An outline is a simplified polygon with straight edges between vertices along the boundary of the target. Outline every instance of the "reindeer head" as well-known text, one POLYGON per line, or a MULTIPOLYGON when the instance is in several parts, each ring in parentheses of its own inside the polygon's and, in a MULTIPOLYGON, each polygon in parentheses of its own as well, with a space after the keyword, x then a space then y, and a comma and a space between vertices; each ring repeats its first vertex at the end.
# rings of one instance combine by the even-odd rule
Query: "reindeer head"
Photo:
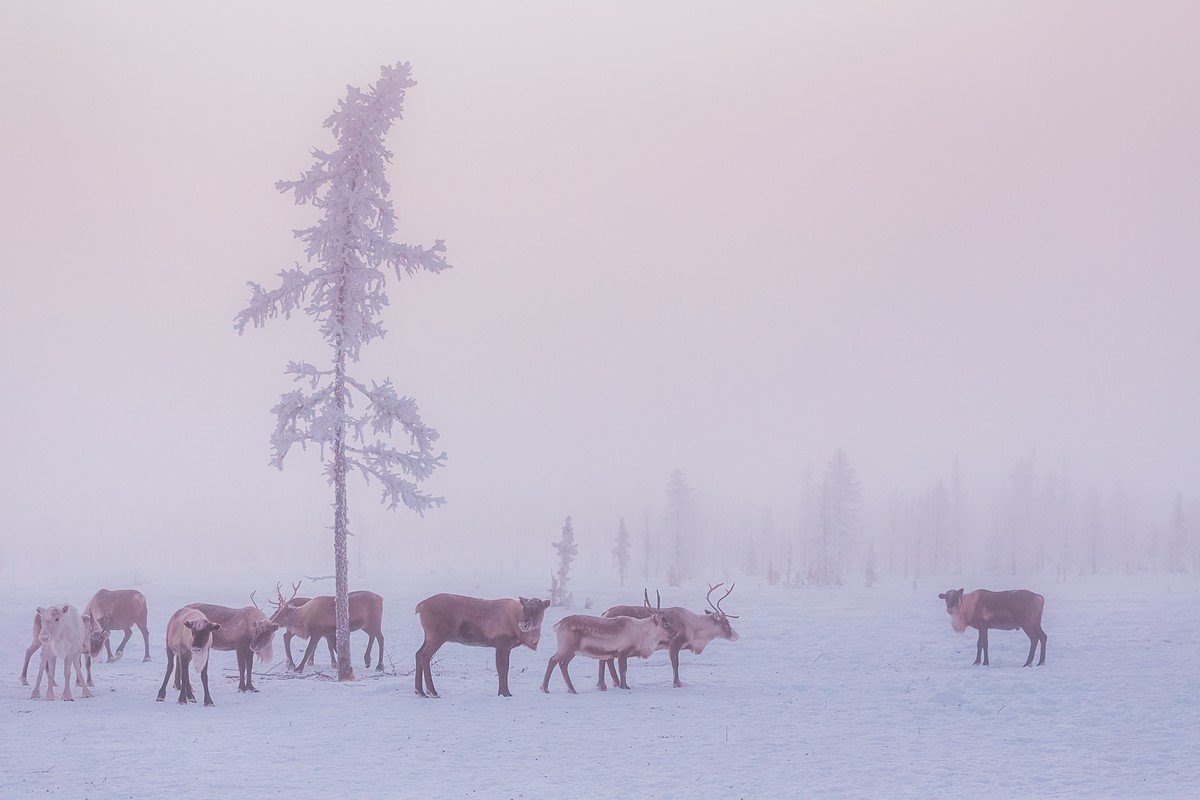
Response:
POLYGON ((200 653, 209 645, 212 633, 221 628, 221 625, 205 618, 196 620, 188 620, 184 621, 184 626, 190 630, 192 634, 191 648, 194 653, 200 653))
POLYGON ((541 626, 546 608, 550 606, 550 601, 536 598, 531 599, 523 597, 518 598, 522 608, 521 618, 518 624, 518 636, 523 644, 536 651, 540 640, 541 626))
POLYGON ((732 592, 737 584, 733 584, 714 605, 711 595, 724 584, 720 583, 714 586, 710 586, 706 599, 712 609, 705 609, 705 613, 719 626, 721 637, 730 641, 737 641, 739 637, 737 633, 731 626, 729 619, 738 618, 738 615, 729 615, 721 609, 721 604, 732 592))
POLYGON ((276 593, 276 599, 270 601, 275 608, 269 620, 277 625, 285 626, 290 624, 297 619, 296 612, 297 607, 292 603, 302 582, 295 582, 293 586, 293 591, 291 597, 285 600, 282 595, 281 584, 277 582, 276 593))
POLYGON ((268 650, 272 647, 274 635, 281 625, 269 620, 262 619, 260 620, 255 620, 251 622, 251 650, 257 653, 261 651, 268 650))
POLYGON ((40 619, 40 629, 39 640, 43 645, 49 643, 57 631, 64 617, 70 609, 68 603, 60 606, 52 606, 48 608, 38 607, 37 612, 40 619))
POLYGON ((944 593, 938 595, 938 598, 944 600, 946 604, 946 609, 949 614, 953 616, 958 612, 963 595, 964 590, 961 588, 956 590, 948 590, 944 593))
POLYGON ((93 658, 99 655, 110 635, 108 628, 96 623, 92 615, 86 614, 81 617, 84 623, 85 637, 84 649, 86 654, 93 658))

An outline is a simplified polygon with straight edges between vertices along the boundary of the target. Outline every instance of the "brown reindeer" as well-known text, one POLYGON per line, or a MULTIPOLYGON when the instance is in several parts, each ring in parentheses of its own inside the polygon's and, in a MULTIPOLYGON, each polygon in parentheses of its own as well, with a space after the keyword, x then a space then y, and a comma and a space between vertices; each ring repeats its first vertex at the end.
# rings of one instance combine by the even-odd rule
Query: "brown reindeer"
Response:
POLYGON ((269 662, 273 656, 273 638, 280 625, 269 620, 256 604, 237 609, 223 606, 199 603, 193 603, 187 607, 199 610, 212 622, 219 623, 220 627, 213 633, 211 648, 220 651, 236 651, 239 676, 238 692, 258 692, 252 681, 253 658, 256 654, 261 662, 269 662))
MULTIPOLYGON (((283 639, 288 669, 295 669, 296 665, 291 652, 290 645, 293 638, 298 638, 289 630, 285 629, 283 639)), ((330 657, 330 665, 336 668, 337 662, 335 647, 333 637, 325 637, 330 657)), ((294 596, 287 602, 292 606, 299 607, 310 601, 313 598, 294 596)), ((314 665, 315 655, 308 660, 307 665, 314 665)), ((295 592, 300 584, 296 583, 292 585, 295 592)))
POLYGON ((221 628, 220 624, 209 620, 202 611, 189 607, 184 607, 175 612, 169 621, 166 633, 166 644, 167 666, 162 685, 157 696, 158 702, 165 699, 167 684, 175 670, 176 685, 180 692, 178 700, 179 705, 196 701, 191 683, 191 670, 199 671, 203 689, 203 706, 213 706, 208 684, 208 663, 214 633, 221 628))
POLYGON ((1030 650, 1024 666, 1031 667, 1039 641, 1041 649, 1038 665, 1044 665, 1047 636, 1041 625, 1044 603, 1043 596, 1027 590, 990 591, 980 589, 967 594, 960 588, 937 595, 943 599, 954 630, 960 634, 969 626, 978 629, 976 664, 989 665, 988 652, 988 629, 1013 630, 1022 629, 1030 639, 1030 650))
MULTIPOLYGON (((91 673, 92 660, 98 656, 110 632, 102 629, 89 615, 81 615, 84 628, 84 638, 82 644, 83 661, 86 671, 86 685, 90 687, 94 686, 91 673)), ((35 613, 32 626, 32 640, 25 654, 23 666, 20 677, 20 683, 24 686, 28 685, 27 674, 29 662, 33 654, 42 646, 40 637, 41 627, 41 616, 35 613)), ((77 679, 77 685, 83 685, 82 679, 77 679)))
POLYGON ((100 589, 90 600, 83 613, 92 617, 103 630, 123 630, 124 637, 118 646, 115 657, 106 638, 104 644, 109 664, 123 657, 123 651, 132 634, 132 627, 137 626, 143 637, 145 652, 143 662, 150 662, 147 621, 147 605, 145 596, 139 591, 131 589, 114 590, 100 589))
MULTIPOLYGON (((719 582, 715 587, 710 585, 706 600, 711 608, 705 610, 703 614, 698 614, 681 607, 669 607, 660 611, 672 624, 675 633, 665 647, 668 651, 673 671, 674 687, 679 688, 683 686, 679 676, 679 652, 685 649, 699 655, 712 640, 720 638, 734 642, 740 637, 728 621, 739 617, 722 611, 721 604, 733 591, 735 583, 713 604, 712 594, 724 584, 719 582)), ((649 615, 648 591, 646 592, 643 606, 626 605, 613 607, 604 612, 604 617, 631 616, 639 619, 649 615)), ((601 661, 598 687, 603 687, 605 666, 611 672, 614 685, 628 689, 623 664, 619 681, 613 660, 601 661)))
MULTIPOLYGON (((326 637, 332 640, 336 633, 335 602, 333 596, 318 596, 299 606, 292 605, 299 584, 294 585, 293 597, 285 600, 282 595, 281 586, 277 584, 277 599, 271 602, 276 608, 269 620, 285 628, 287 633, 310 640, 299 662, 294 668, 296 672, 302 672, 306 663, 312 663, 313 655, 321 638, 326 637)), ((370 667, 372 647, 378 641, 378 657, 375 671, 382 671, 382 660, 384 652, 384 639, 382 632, 383 597, 368 591, 356 591, 349 593, 350 631, 362 630, 369 634, 369 638, 364 657, 365 666, 370 667)))
POLYGON ((646 660, 656 649, 667 645, 675 632, 669 620, 659 609, 651 608, 648 601, 644 607, 647 614, 641 618, 622 615, 610 618, 585 615, 573 615, 565 617, 556 624, 557 640, 556 652, 549 660, 541 688, 543 692, 549 693, 549 682, 555 666, 559 667, 569 693, 576 693, 568 671, 569 662, 578 654, 604 661, 618 659, 623 673, 628 657, 635 655, 646 660))
POLYGON ((508 682, 511 651, 522 644, 536 651, 540 638, 542 620, 550 601, 533 598, 487 600, 451 594, 442 593, 429 597, 417 604, 414 612, 419 615, 425 638, 415 657, 415 693, 423 697, 439 697, 432 680, 431 659, 444 643, 453 642, 467 645, 495 648, 495 660, 498 677, 498 696, 511 697, 508 682))

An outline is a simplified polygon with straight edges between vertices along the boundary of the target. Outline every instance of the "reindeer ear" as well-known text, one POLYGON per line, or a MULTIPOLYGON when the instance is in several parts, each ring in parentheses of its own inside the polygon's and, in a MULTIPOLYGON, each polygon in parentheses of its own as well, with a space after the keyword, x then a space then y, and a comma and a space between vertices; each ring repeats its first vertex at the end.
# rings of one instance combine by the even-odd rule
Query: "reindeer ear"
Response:
POLYGON ((528 599, 522 596, 518 598, 520 603, 524 606, 528 604, 528 599))
POLYGON ((186 628, 191 629, 192 629, 194 623, 190 620, 188 620, 183 623, 186 628))
POLYGON ((37 610, 37 615, 41 615, 45 613, 45 609, 42 607, 38 607, 37 610))
POLYGON ((210 631, 214 631, 219 629, 221 628, 221 624, 217 623, 210 623, 209 628, 210 631))
POLYGON ((64 614, 68 612, 70 608, 69 604, 64 604, 61 610, 64 614))
POLYGON ((959 596, 961 597, 964 592, 964 589, 962 588, 961 587, 958 591, 959 596))
POLYGON ((704 613, 707 615, 711 615, 713 613, 708 609, 704 609, 704 613))
POLYGON ((946 597, 945 593, 941 593, 938 595, 938 599, 940 599, 944 600, 946 597))
POLYGON ((543 600, 542 603, 543 609, 548 608, 550 605, 550 600, 546 599, 548 600, 543 600))

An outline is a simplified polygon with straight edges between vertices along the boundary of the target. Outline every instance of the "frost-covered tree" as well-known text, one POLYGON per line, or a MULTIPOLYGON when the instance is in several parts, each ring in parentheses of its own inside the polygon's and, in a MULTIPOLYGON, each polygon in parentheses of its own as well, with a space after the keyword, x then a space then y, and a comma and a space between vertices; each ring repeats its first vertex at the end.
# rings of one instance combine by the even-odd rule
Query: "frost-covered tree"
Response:
POLYGON ((612 552, 614 561, 617 566, 620 578, 620 586, 624 586, 626 576, 631 560, 630 537, 623 518, 621 518, 614 548, 612 552))
POLYGON ((694 524, 693 491, 683 471, 676 468, 671 474, 667 486, 667 498, 666 521, 670 536, 671 556, 676 580, 681 581, 691 576, 692 546, 692 536, 694 524))
POLYGON ((859 526, 859 504, 861 497, 861 485, 846 453, 839 448, 830 460, 825 471, 821 490, 816 575, 819 582, 823 584, 839 583, 848 568, 859 526))
POLYGON ((557 553, 558 561, 556 572, 552 577, 551 594, 551 603, 555 606, 565 606, 569 604, 568 584, 571 565, 577 554, 577 547, 571 517, 567 516, 565 520, 559 541, 550 543, 557 553))
POLYGON ((317 223, 294 233, 305 244, 308 264, 279 272, 280 284, 270 291, 251 281, 249 305, 235 317, 239 334, 249 325, 260 327, 270 319, 302 310, 315 320, 333 355, 326 370, 307 362, 290 362, 285 371, 308 386, 284 394, 273 410, 276 416, 271 463, 281 470, 292 445, 317 444, 334 491, 334 523, 336 638, 339 680, 353 679, 349 642, 346 474, 357 470, 367 482, 378 481, 384 503, 393 509, 402 505, 420 514, 444 502, 417 487, 447 458, 435 449, 439 433, 423 423, 415 400, 397 393, 390 380, 366 383, 348 374, 348 362, 358 362, 362 346, 386 334, 379 315, 388 304, 387 281, 390 273, 398 280, 424 270, 436 274, 448 268, 441 239, 430 248, 394 242, 395 216, 384 171, 393 156, 383 142, 394 121, 401 118, 406 89, 414 85, 408 63, 382 67, 380 80, 365 91, 351 86, 325 124, 338 144, 332 151, 313 150, 314 164, 296 180, 276 182, 278 191, 293 193, 296 204, 310 204, 322 213, 317 223), (399 448, 388 442, 394 431, 404 435, 407 444, 399 448))

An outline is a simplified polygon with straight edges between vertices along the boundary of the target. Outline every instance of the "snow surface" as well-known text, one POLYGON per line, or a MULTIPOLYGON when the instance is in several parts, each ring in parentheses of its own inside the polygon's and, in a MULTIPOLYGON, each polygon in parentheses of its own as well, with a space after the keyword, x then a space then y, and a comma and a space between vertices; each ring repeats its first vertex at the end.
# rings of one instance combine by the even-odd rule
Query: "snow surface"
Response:
MULTIPOLYGON (((630 665, 631 692, 595 690, 595 661, 576 658, 571 671, 580 695, 569 696, 556 673, 549 697, 537 691, 563 610, 548 610, 539 652, 513 651, 510 699, 498 698, 491 651, 447 644, 433 665, 441 700, 414 696, 411 659, 422 638, 413 605, 436 589, 489 596, 540 594, 527 586, 447 580, 417 591, 409 584, 362 583, 385 596, 386 675, 359 670, 359 682, 336 684, 320 647, 317 674, 300 680, 282 675, 282 664, 258 668, 259 695, 238 695, 234 654, 213 652, 212 708, 154 702, 164 666, 162 639, 166 619, 183 602, 199 600, 241 605, 252 586, 217 592, 143 585, 150 607, 152 663, 142 663, 137 631, 120 663, 94 665, 96 698, 72 703, 33 701, 17 677, 35 606, 52 602, 86 603, 95 586, 60 593, 0 587, 0 626, 7 677, 0 697, 0 796, 89 798, 336 797, 630 798, 759 797, 1195 797, 1200 783, 1200 583, 1192 578, 1019 581, 1046 595, 1047 666, 1023 670, 1028 640, 1019 632, 993 632, 990 668, 974 667, 974 633, 954 634, 938 594, 950 581, 868 588, 770 588, 741 583, 727 603, 742 639, 715 642, 700 656, 682 654, 683 689, 673 689, 666 653, 630 665)), ((576 597, 595 596, 597 608, 637 599, 641 589, 576 590, 576 597)), ((664 601, 702 608, 702 587, 668 590, 664 601)), ((1009 581, 954 582, 954 587, 1009 589, 1009 581)), ((355 632, 351 646, 359 660, 367 637, 355 632)))

